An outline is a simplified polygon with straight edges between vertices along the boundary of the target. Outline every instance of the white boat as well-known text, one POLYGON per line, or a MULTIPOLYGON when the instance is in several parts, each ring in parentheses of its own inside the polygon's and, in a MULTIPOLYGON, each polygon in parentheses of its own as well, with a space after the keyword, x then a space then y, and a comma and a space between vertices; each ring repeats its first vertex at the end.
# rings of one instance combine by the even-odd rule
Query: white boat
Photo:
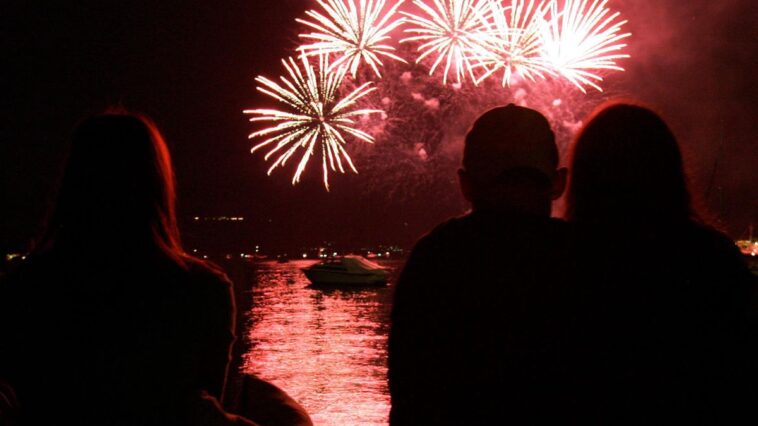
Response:
POLYGON ((386 284, 389 277, 389 272, 383 267, 360 256, 349 255, 330 259, 324 261, 302 269, 308 279, 315 285, 351 285, 355 286, 382 285, 386 284))

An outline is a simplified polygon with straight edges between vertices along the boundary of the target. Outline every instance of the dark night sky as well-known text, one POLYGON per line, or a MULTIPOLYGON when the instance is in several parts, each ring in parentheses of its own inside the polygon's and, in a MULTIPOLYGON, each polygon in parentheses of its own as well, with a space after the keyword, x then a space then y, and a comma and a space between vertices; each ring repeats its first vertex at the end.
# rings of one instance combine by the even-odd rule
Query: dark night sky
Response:
MULTIPOLYGON (((294 48, 298 29, 294 21, 314 2, 307 0, 229 0, 222 2, 64 0, 53 2, 5 1, 0 21, 2 106, 0 137, 0 251, 22 248, 37 230, 51 199, 69 131, 80 117, 115 103, 152 115, 164 133, 173 153, 180 190, 181 217, 216 215, 245 215, 255 230, 255 238, 268 245, 335 240, 342 243, 395 242, 406 244, 444 217, 460 212, 462 204, 432 191, 421 191, 400 202, 390 202, 364 192, 360 175, 333 178, 331 193, 325 193, 317 176, 308 175, 298 187, 289 186, 290 170, 280 170, 271 178, 265 177, 266 167, 260 156, 250 156, 247 135, 251 129, 241 110, 260 104, 261 98, 255 94, 253 78, 259 74, 276 75, 280 68, 278 60, 294 48)), ((633 36, 626 73, 613 76, 619 92, 656 106, 669 119, 687 153, 697 192, 707 187, 715 159, 719 159, 714 188, 705 204, 723 219, 723 227, 737 237, 758 217, 758 185, 756 148, 758 97, 755 81, 757 49, 756 15, 752 1, 612 0, 611 6, 623 12, 633 36)))

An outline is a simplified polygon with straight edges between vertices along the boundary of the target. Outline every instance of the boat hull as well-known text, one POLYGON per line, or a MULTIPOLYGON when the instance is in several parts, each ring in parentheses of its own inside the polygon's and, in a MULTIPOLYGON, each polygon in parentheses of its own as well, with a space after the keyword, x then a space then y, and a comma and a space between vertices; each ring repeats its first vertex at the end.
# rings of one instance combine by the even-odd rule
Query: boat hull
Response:
POLYGON ((303 269, 304 275, 315 285, 332 285, 355 286, 379 286, 386 285, 389 274, 384 271, 375 271, 363 273, 359 273, 339 271, 327 271, 315 269, 303 269))

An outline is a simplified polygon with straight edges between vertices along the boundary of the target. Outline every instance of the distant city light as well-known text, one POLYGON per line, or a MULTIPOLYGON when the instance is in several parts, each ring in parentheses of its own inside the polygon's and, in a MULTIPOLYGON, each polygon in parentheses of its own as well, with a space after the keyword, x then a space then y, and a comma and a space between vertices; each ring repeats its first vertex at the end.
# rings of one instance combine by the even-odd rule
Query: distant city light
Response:
POLYGON ((20 254, 15 253, 11 253, 6 255, 6 259, 7 261, 11 261, 17 258, 25 259, 25 256, 23 256, 20 254))
POLYGON ((229 221, 244 221, 246 217, 238 216, 213 216, 205 217, 195 216, 194 219, 196 221, 224 222, 229 221))
POLYGON ((746 240, 737 240, 736 244, 743 254, 753 256, 758 256, 758 241, 746 240))

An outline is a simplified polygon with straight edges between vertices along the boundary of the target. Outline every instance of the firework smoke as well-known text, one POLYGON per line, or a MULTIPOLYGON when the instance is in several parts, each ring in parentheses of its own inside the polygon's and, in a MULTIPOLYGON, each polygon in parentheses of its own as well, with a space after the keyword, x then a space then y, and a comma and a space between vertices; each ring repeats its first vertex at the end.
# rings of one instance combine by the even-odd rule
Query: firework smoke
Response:
POLYGON ((586 94, 586 87, 600 88, 603 72, 623 70, 615 61, 629 56, 620 52, 629 33, 620 33, 625 22, 606 7, 606 0, 414 0, 415 12, 399 11, 402 0, 387 8, 385 0, 317 0, 322 10, 305 12, 311 20, 296 20, 315 32, 300 35, 313 43, 300 46, 304 72, 292 60, 284 61, 289 76, 281 79, 283 86, 259 76, 260 90, 287 106, 288 111, 255 109, 245 112, 258 116, 250 120, 276 122, 275 126, 252 133, 251 138, 272 136, 252 149, 273 145, 265 159, 280 153, 268 172, 283 164, 301 148, 305 150, 292 180, 297 183, 316 148, 321 146, 324 183, 328 190, 328 170, 344 172, 343 159, 349 169, 358 172, 346 150, 343 132, 367 143, 377 139, 379 146, 355 146, 354 152, 373 187, 384 187, 388 196, 400 191, 409 195, 418 187, 431 185, 441 171, 456 167, 462 135, 476 116, 491 107, 511 102, 537 109, 550 118, 558 135, 575 130, 587 108, 580 107, 598 97, 586 94), (392 31, 402 26, 410 36, 402 40, 397 49, 387 44, 392 31), (316 72, 306 59, 318 54, 320 66, 316 72), (367 64, 372 71, 358 72, 362 64, 367 64), (341 84, 347 96, 339 100, 341 84), (384 64, 379 57, 394 59, 384 64), (399 178, 387 179, 390 174, 399 174, 399 178), (395 182, 391 189, 382 182, 395 182))

